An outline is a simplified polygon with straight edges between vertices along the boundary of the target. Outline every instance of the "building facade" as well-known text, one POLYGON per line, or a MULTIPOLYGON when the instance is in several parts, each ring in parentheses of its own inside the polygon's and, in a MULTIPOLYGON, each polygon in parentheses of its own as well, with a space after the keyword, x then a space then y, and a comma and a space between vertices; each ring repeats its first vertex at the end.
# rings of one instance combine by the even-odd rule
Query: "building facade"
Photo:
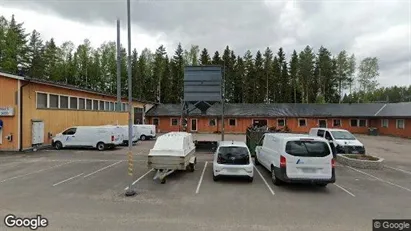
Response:
MULTIPOLYGON (((77 88, 73 86, 21 77, 0 72, 0 151, 14 151, 31 149, 33 146, 50 144, 53 136, 58 133, 71 126, 86 126, 116 124, 124 125, 128 124, 128 100, 123 97, 120 111, 115 110, 117 103, 117 97, 90 90, 77 88)), ((136 113, 133 114, 135 123, 140 123, 144 121, 144 116, 145 108, 153 105, 149 103, 133 100, 132 107, 136 113)))
MULTIPOLYGON (((287 127, 291 132, 298 133, 308 133, 310 128, 317 127, 339 128, 348 130, 353 133, 364 134, 368 133, 370 128, 376 128, 381 135, 387 135, 411 138, 411 103, 402 103, 390 104, 376 103, 374 104, 227 104, 225 110, 224 127, 225 133, 245 133, 247 128, 252 125, 264 125, 281 129, 287 127)), ((145 114, 149 123, 156 124, 158 132, 178 131, 182 129, 181 124, 181 105, 162 104, 154 107, 145 114)), ((195 109, 190 112, 187 118, 187 131, 191 132, 208 133, 219 133, 222 129, 221 110, 220 105, 214 105, 209 109, 205 115, 195 109)))

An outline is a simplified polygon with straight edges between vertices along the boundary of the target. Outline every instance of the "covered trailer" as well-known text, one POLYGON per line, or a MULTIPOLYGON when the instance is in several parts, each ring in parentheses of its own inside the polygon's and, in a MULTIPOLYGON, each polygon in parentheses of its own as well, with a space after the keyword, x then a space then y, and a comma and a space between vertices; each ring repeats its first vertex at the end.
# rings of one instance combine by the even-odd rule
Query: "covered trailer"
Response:
POLYGON ((154 146, 150 151, 148 155, 148 167, 156 170, 156 174, 153 180, 159 179, 161 183, 166 183, 166 176, 178 170, 187 170, 191 172, 195 171, 196 158, 194 154, 195 152, 195 146, 193 140, 192 134, 185 132, 171 132, 166 134, 159 136, 154 146))

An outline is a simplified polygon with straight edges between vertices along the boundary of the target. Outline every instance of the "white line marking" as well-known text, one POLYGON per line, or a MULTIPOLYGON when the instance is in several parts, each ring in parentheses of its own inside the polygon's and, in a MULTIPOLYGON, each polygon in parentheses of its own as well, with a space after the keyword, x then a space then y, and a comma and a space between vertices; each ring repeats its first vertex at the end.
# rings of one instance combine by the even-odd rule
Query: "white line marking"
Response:
MULTIPOLYGON (((136 184, 136 183, 146 176, 148 174, 154 170, 155 169, 150 169, 149 171, 144 174, 132 183, 132 185, 136 184)), ((128 185, 124 190, 128 190, 129 189, 128 185)))
POLYGON ((397 187, 408 191, 411 192, 411 189, 398 185, 389 181, 384 180, 368 173, 362 171, 354 168, 350 166, 346 166, 353 170, 361 173, 368 176, 376 179, 380 181, 397 187))
POLYGON ((82 174, 79 174, 75 176, 71 177, 67 179, 54 184, 53 183, 53 187, 68 181, 78 177, 84 174, 85 173, 80 173, 82 174))
POLYGON ((13 177, 5 179, 1 181, 0 182, 1 183, 11 180, 19 178, 26 176, 27 176, 38 173, 48 170, 62 166, 67 164, 72 163, 71 161, 63 164, 56 165, 48 168, 47 168, 36 171, 29 173, 21 175, 20 175, 13 177))
POLYGON ((99 172, 104 170, 115 165, 120 164, 118 163, 123 162, 123 160, 121 160, 115 163, 102 168, 86 175, 83 177, 85 178, 99 172))
POLYGON ((196 193, 197 195, 199 192, 200 188, 203 178, 208 162, 209 161, 206 161, 204 167, 200 178, 197 186, 196 193))
POLYGON ((254 168, 260 176, 271 193, 273 195, 275 195, 274 191, 272 189, 262 175, 258 169, 254 166, 254 168))
POLYGON ((401 169, 388 166, 385 165, 384 167, 385 167, 395 170, 408 174, 410 174, 411 176, 411 172, 410 172, 406 170, 401 169))
POLYGON ((346 189, 339 185, 335 183, 332 185, 334 185, 347 193, 352 196, 355 197, 355 195, 346 189))

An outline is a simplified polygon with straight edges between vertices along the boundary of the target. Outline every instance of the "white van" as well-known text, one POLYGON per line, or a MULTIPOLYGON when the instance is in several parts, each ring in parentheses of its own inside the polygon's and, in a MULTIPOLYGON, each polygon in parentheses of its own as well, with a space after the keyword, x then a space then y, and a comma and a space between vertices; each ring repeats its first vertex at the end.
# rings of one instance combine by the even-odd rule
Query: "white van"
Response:
POLYGON ((319 128, 311 128, 309 132, 310 136, 315 136, 322 137, 334 143, 334 145, 336 148, 336 152, 338 153, 361 154, 365 154, 365 148, 364 146, 353 134, 346 130, 342 129, 319 128))
MULTIPOLYGON (((121 125, 117 126, 121 129, 122 139, 123 137, 123 143, 124 145, 128 145, 129 137, 129 129, 128 125, 121 125)), ((132 139, 132 143, 134 143, 138 141, 140 136, 139 135, 137 131, 137 127, 134 126, 136 125, 133 125, 132 130, 132 135, 133 133, 132 139)))
POLYGON ((321 186, 325 186, 329 183, 335 183, 335 161, 333 157, 331 148, 327 140, 323 138, 310 136, 305 134, 275 133, 266 133, 258 143, 256 149, 255 164, 258 165, 260 164, 271 172, 272 181, 275 185, 279 185, 283 182, 298 183, 314 183, 321 186))
POLYGON ((121 132, 117 126, 77 126, 71 127, 67 129, 61 133, 57 134, 52 140, 52 145, 57 149, 68 147, 94 147, 101 151, 107 148, 112 148, 123 143, 121 132))
POLYGON ((135 124, 137 125, 133 125, 137 128, 137 133, 139 133, 139 139, 141 140, 145 140, 152 139, 156 137, 156 125, 144 124, 145 125, 135 124))

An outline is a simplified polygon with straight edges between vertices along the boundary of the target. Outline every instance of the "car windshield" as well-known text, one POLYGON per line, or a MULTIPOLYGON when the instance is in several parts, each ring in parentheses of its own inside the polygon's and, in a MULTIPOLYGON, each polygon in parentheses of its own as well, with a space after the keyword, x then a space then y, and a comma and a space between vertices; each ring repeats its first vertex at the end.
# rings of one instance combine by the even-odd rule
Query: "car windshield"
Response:
POLYGON ((248 150, 246 147, 230 146, 228 147, 220 147, 218 151, 218 154, 225 158, 227 157, 234 156, 244 156, 248 155, 248 150))
POLYGON ((326 142, 320 141, 288 141, 286 145, 286 152, 291 155, 295 156, 316 157, 324 157, 330 154, 330 149, 326 142))
POLYGON ((347 131, 331 131, 332 135, 333 135, 334 139, 339 140, 353 140, 357 139, 349 132, 347 131))

